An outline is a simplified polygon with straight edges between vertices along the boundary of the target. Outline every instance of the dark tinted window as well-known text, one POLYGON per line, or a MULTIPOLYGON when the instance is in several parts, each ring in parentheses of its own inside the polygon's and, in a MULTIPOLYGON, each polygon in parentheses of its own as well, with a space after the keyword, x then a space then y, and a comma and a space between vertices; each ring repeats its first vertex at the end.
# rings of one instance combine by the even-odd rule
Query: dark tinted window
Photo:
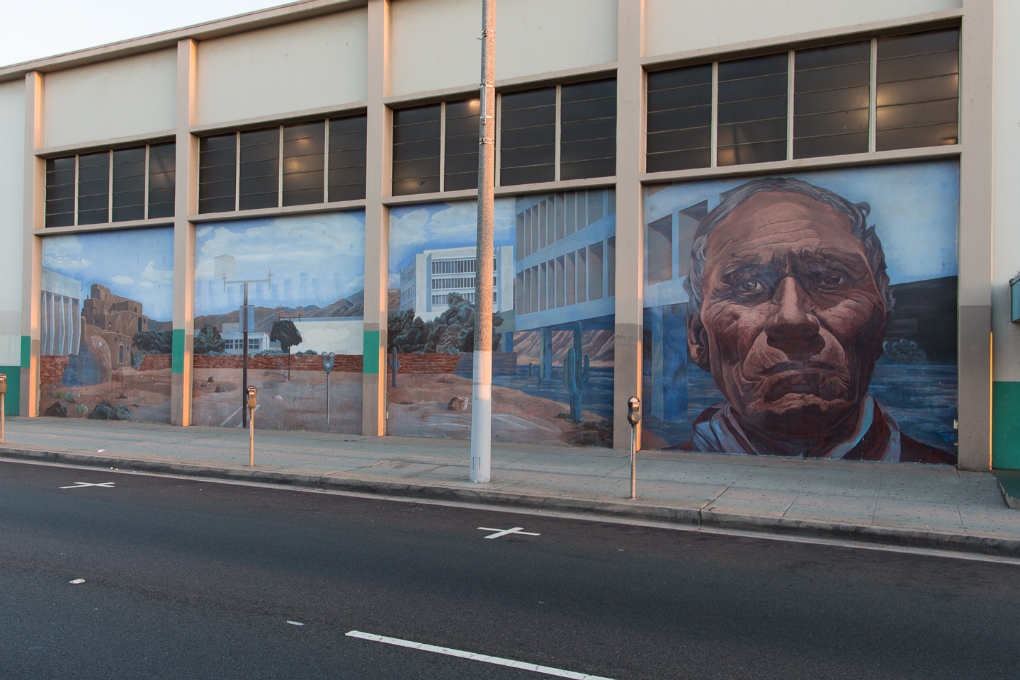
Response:
POLYGON ((240 133, 239 199, 238 206, 241 210, 276 207, 279 203, 279 160, 280 129, 276 127, 267 129, 240 133))
POLYGON ((479 99, 475 99, 446 103, 444 178, 444 190, 449 191, 477 188, 479 139, 479 99))
POLYGON ((169 144, 155 145, 149 147, 149 170, 148 218, 161 218, 175 216, 175 181, 176 147, 174 142, 169 144))
POLYGON ((561 86, 560 180, 564 180, 615 175, 616 169, 616 79, 561 86))
POLYGON ((647 83, 647 146, 646 171, 652 172, 711 166, 712 72, 711 63, 692 67, 649 73, 647 83))
POLYGON ((393 111, 393 133, 392 192, 395 196, 439 191, 441 116, 441 105, 433 105, 393 111))
POLYGON ((357 200, 365 198, 366 152, 366 115, 329 120, 329 201, 357 200))
POLYGON ((145 147, 133 149, 117 150, 113 152, 113 213, 112 217, 114 222, 144 219, 145 201, 145 147))
POLYGON ((236 133, 202 138, 200 142, 199 199, 199 213, 209 213, 231 211, 235 210, 236 174, 236 133))
POLYGON ((46 160, 46 206, 45 227, 52 227, 73 226, 74 220, 75 156, 65 158, 51 159, 46 160))
POLYGON ((79 156, 78 179, 78 224, 83 225, 109 222, 110 152, 99 153, 79 156))
POLYGON ((957 143, 958 133, 959 30, 953 29, 878 40, 877 73, 876 150, 886 150, 957 143))
POLYGON ((782 160, 786 159, 787 127, 788 58, 787 53, 720 63, 718 64, 718 149, 717 163, 721 166, 782 160))
POLYGON ((284 127, 283 154, 283 206, 299 205, 324 202, 325 154, 325 122, 318 122, 284 127))
POLYGON ((870 41, 853 44, 799 51, 795 52, 794 119, 794 157, 799 158, 868 152, 870 88, 870 41))
POLYGON ((555 181, 556 109, 556 88, 537 90, 501 95, 500 144, 500 184, 504 186, 555 181))

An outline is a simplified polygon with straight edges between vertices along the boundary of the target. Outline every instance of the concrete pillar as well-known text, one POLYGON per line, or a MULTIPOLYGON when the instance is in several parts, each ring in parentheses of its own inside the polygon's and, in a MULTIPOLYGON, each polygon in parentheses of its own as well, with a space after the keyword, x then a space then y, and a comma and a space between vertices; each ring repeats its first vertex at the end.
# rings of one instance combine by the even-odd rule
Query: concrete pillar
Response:
POLYGON ((391 194, 391 146, 392 124, 391 111, 383 102, 389 91, 389 55, 390 9, 388 0, 369 0, 368 11, 366 197, 363 389, 362 416, 362 434, 368 436, 383 436, 386 431, 386 371, 385 352, 387 343, 388 295, 388 259, 389 211, 382 201, 391 194))
POLYGON ((197 122, 196 76, 198 44, 190 38, 178 41, 177 64, 176 114, 176 163, 174 239, 173 338, 171 370, 171 421, 172 425, 187 426, 192 423, 192 386, 194 327, 194 293, 195 225, 187 219, 197 212, 198 168, 198 137, 190 134, 190 127, 197 122))
POLYGON ((991 314, 993 148, 992 143, 993 102, 992 91, 993 56, 993 0, 965 0, 962 33, 960 119, 961 167, 959 247, 958 351, 959 361, 959 468, 969 470, 988 470, 991 466, 991 314))
POLYGON ((45 144, 43 124, 43 75, 37 72, 26 73, 25 105, 24 206, 23 212, 24 228, 23 295, 21 333, 20 414, 31 417, 38 417, 40 394, 40 326, 39 317, 42 264, 42 241, 39 235, 45 224, 45 161, 35 155, 45 144))
MULTIPOLYGON (((641 395, 643 286, 644 256, 643 213, 643 191, 640 178, 644 165, 645 131, 644 72, 641 62, 644 51, 644 0, 621 0, 618 4, 617 137, 616 204, 616 283, 614 395, 614 448, 630 450, 630 426, 627 421, 627 399, 641 395)), ((640 448, 640 427, 637 441, 640 448)))

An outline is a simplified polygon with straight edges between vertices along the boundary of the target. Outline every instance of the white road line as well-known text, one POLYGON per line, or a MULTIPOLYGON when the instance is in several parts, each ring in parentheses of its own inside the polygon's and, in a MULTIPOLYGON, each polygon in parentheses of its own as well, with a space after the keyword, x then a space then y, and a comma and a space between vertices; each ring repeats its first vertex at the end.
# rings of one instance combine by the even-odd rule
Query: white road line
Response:
POLYGON ((115 482, 94 483, 77 482, 73 485, 69 486, 58 487, 61 489, 70 489, 90 487, 115 488, 114 487, 115 482))
POLYGON ((289 620, 287 620, 286 623, 295 626, 304 626, 305 624, 300 622, 289 620))
POLYGON ((405 640, 356 631, 351 631, 345 634, 350 637, 440 654, 535 672, 548 675, 576 680, 612 680, 604 677, 570 671, 508 659, 405 640))
POLYGON ((478 529, 488 531, 497 532, 482 538, 489 539, 496 539, 509 534, 517 534, 531 536, 539 536, 540 534, 536 533, 524 532, 522 527, 515 527, 505 530, 494 528, 478 527, 478 529))

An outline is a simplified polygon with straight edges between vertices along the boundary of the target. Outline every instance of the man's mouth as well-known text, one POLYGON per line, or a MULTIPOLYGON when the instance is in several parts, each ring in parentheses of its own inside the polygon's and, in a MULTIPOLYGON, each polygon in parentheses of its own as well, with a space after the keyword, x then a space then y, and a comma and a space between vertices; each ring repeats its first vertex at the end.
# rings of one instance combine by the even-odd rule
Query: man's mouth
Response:
POLYGON ((817 396, 825 400, 829 400, 837 398, 844 394, 845 384, 834 370, 821 370, 800 366, 798 370, 788 371, 764 377, 764 390, 761 394, 764 401, 768 402, 775 401, 792 394, 805 394, 817 396))
POLYGON ((784 361, 773 365, 760 371, 758 375, 765 376, 772 376, 789 372, 794 373, 798 373, 806 371, 820 371, 824 372, 837 370, 838 367, 827 362, 817 361, 800 362, 784 361))

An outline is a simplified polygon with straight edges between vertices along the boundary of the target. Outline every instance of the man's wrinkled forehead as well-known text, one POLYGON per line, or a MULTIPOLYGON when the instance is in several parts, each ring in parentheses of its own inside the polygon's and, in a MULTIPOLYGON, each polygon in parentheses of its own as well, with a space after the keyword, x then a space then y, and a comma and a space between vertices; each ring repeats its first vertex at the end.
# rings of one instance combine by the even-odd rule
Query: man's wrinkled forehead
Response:
POLYGON ((763 192, 754 195, 735 209, 711 231, 708 237, 708 261, 718 258, 727 259, 739 253, 756 252, 763 256, 765 251, 775 254, 782 251, 829 250, 845 250, 863 255, 863 245, 851 230, 852 223, 850 217, 829 205, 803 195, 784 192, 763 192))

